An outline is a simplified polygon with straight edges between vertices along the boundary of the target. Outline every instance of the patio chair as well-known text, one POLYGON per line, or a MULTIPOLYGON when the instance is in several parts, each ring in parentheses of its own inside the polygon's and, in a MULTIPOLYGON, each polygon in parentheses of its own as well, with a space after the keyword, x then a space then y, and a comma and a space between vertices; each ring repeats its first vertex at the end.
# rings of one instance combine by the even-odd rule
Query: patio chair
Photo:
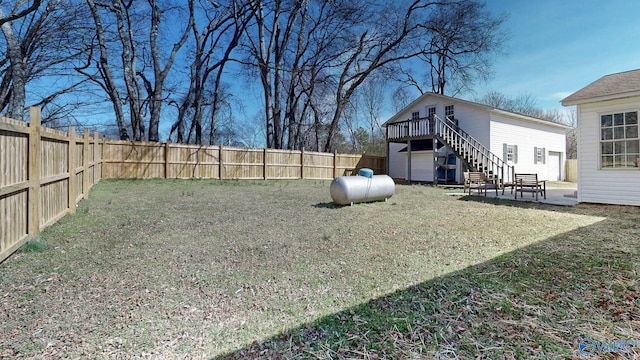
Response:
POLYGON ((496 197, 498 194, 498 186, 492 181, 488 179, 485 173, 481 172, 466 172, 467 176, 465 180, 465 187, 468 187, 469 191, 469 195, 471 195, 471 190, 476 189, 481 194, 484 190, 484 195, 486 196, 489 189, 495 190, 496 197))
POLYGON ((532 198, 535 194, 536 201, 538 201, 538 195, 542 194, 544 199, 546 199, 546 180, 538 180, 538 174, 515 174, 514 182, 515 186, 515 199, 517 199, 518 191, 520 192, 520 197, 523 198, 523 193, 526 192, 532 193, 532 198))

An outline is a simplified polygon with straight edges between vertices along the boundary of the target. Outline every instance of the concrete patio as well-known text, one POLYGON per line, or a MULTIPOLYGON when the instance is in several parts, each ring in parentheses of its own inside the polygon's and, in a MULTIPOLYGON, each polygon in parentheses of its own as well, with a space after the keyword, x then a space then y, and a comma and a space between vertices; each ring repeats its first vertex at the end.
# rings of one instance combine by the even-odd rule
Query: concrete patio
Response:
MULTIPOLYGON (((522 198, 518 192, 516 199, 515 193, 515 189, 513 194, 510 188, 506 188, 503 195, 502 190, 498 190, 498 198, 502 199, 542 203, 563 206, 575 206, 578 202, 576 195, 578 189, 569 187, 557 187, 551 184, 546 187, 546 200, 539 194, 537 202, 535 198, 535 194, 527 193, 523 193, 522 198)), ((477 189, 471 189, 471 195, 478 196, 485 196, 484 192, 480 193, 477 189)), ((495 190, 490 189, 488 192, 487 197, 496 198, 495 190)), ((449 193, 449 195, 457 196, 468 195, 469 191, 465 193, 461 192, 449 193)))

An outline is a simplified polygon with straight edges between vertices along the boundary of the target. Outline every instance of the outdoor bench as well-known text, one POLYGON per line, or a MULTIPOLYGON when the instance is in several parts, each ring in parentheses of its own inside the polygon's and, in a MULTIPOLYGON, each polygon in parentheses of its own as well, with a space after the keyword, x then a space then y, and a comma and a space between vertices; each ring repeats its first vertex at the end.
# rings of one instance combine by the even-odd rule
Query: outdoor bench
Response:
POLYGON ((532 193, 532 197, 534 194, 537 202, 538 200, 538 195, 542 194, 543 198, 546 199, 546 181, 542 180, 538 180, 538 174, 515 174, 514 184, 515 186, 515 197, 517 200, 518 190, 522 199, 524 192, 532 193))

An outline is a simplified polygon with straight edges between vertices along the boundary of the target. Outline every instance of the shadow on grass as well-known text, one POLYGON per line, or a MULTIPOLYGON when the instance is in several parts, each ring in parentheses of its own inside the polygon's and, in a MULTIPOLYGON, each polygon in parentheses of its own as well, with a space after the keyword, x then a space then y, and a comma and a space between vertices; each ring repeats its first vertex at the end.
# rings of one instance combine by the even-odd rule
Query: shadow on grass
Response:
POLYGON ((529 209, 543 209, 547 210, 551 209, 558 211, 573 213, 574 206, 558 205, 547 203, 520 200, 500 198, 492 196, 486 197, 482 195, 465 195, 459 197, 458 200, 463 201, 471 201, 496 205, 529 209))
MULTIPOLYGON (((581 337, 605 341, 617 339, 640 339, 640 289, 636 279, 640 263, 640 225, 637 221, 640 210, 626 207, 622 213, 500 256, 489 261, 412 286, 289 330, 276 336, 252 343, 246 347, 218 357, 222 359, 269 358, 463 358, 568 358, 580 356, 578 348, 581 337)), ((539 204, 498 201, 502 205, 530 208, 539 204)), ((636 345, 627 355, 640 353, 640 345, 636 345)))
POLYGON ((317 208, 321 208, 336 209, 341 207, 343 207, 333 202, 322 202, 320 203, 314 204, 313 207, 317 208))

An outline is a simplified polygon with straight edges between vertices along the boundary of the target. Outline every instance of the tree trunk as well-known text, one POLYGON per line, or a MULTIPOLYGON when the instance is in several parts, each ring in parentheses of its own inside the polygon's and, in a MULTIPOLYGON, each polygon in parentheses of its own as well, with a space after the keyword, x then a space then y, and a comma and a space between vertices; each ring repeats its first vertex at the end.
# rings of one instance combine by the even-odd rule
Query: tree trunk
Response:
MULTIPOLYGON (((11 84, 10 96, 7 113, 8 117, 18 120, 22 120, 24 115, 24 111, 26 99, 25 90, 25 72, 21 47, 11 26, 11 22, 4 22, 1 26, 2 31, 6 41, 7 51, 7 55, 10 61, 11 74, 12 86, 11 84)), ((0 8, 0 17, 4 18, 4 14, 0 8)))
MULTIPOLYGON (((116 123, 118 127, 119 136, 120 140, 129 140, 130 138, 125 124, 124 113, 116 83, 111 73, 108 61, 108 55, 104 30, 97 8, 93 0, 87 0, 96 28, 96 35, 98 42, 98 46, 100 50, 100 59, 98 64, 104 83, 104 88, 111 101, 116 117, 116 123)), ((89 79, 93 79, 91 75, 89 79)))

